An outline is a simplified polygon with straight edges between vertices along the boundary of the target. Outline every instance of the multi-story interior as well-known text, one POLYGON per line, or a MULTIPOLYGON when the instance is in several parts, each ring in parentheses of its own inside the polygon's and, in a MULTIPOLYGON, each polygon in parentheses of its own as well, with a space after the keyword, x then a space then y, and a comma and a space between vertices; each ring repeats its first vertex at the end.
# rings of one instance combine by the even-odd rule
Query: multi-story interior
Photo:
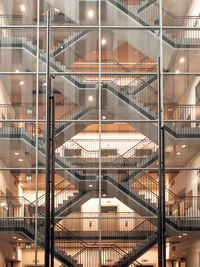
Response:
POLYGON ((45 212, 46 137, 47 51, 47 11, 51 11, 49 44, 50 54, 51 89, 55 99, 55 191, 54 266, 104 267, 111 266, 139 266, 158 267, 158 216, 159 176, 159 124, 165 125, 165 196, 166 226, 166 267, 200 267, 200 220, 200 188, 199 184, 200 166, 199 140, 200 134, 200 74, 200 9, 199 0, 18 0, 0 0, 0 152, 0 266, 28 267, 44 266, 45 212), (159 114, 159 105, 163 113, 159 114))

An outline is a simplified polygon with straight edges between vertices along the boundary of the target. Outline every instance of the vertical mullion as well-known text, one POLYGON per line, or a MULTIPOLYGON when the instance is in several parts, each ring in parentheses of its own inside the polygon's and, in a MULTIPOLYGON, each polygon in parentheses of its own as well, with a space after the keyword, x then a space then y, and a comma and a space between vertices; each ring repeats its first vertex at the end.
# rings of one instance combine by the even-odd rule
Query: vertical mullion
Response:
POLYGON ((102 184, 101 169, 101 0, 99 0, 99 6, 98 4, 99 12, 98 11, 99 19, 99 39, 99 48, 98 46, 99 52, 99 57, 98 68, 99 74, 98 81, 99 93, 98 91, 99 97, 99 267, 101 267, 101 229, 102 225, 101 210, 101 188, 102 184))
POLYGON ((51 84, 49 63, 50 55, 50 21, 51 15, 50 10, 48 10, 47 17, 47 53, 46 80, 47 84, 46 89, 46 167, 45 188, 45 266, 49 266, 50 245, 50 235, 49 237, 50 231, 50 180, 50 123, 51 117, 50 119, 51 114, 51 110, 50 93, 51 95, 50 88, 50 82, 51 84))
POLYGON ((40 21, 40 0, 37 0, 37 45, 36 72, 36 137, 35 146, 36 156, 35 154, 36 162, 36 174, 35 172, 36 178, 36 182, 35 186, 36 190, 35 197, 36 201, 35 206, 35 267, 37 267, 37 238, 38 232, 37 234, 38 224, 38 182, 38 117, 39 111, 38 113, 38 108, 39 102, 38 104, 39 94, 39 43, 40 27, 39 29, 40 21))

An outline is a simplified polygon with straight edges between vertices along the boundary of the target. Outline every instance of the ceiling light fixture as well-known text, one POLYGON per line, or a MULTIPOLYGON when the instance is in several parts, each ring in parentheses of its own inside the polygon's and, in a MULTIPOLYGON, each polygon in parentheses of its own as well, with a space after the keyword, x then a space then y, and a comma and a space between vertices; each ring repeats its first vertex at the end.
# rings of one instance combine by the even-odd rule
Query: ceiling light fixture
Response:
POLYGON ((23 162, 23 159, 18 159, 19 162, 23 162))
POLYGON ((32 176, 28 175, 30 176, 26 176, 26 180, 29 181, 30 181, 32 180, 32 176))
POLYGON ((181 72, 178 70, 177 69, 175 73, 178 74, 181 72))
POLYGON ((46 82, 42 84, 42 86, 46 86, 48 84, 46 82))
POLYGON ((106 39, 103 38, 101 42, 103 46, 104 45, 106 44, 106 39))
POLYGON ((88 13, 88 17, 92 18, 94 15, 94 11, 93 10, 89 10, 88 13))
POLYGON ((16 239, 18 237, 14 236, 13 239, 16 239))
POLYGON ((18 73, 20 72, 19 69, 16 69, 15 72, 18 73))
POLYGON ((20 5, 20 8, 22 12, 25 12, 26 11, 26 7, 24 5, 20 5))
POLYGON ((182 238, 181 234, 180 236, 179 234, 178 238, 182 238))
POLYGON ((91 184, 88 186, 91 188, 94 186, 91 184))
POLYGON ((19 155, 19 152, 15 152, 14 155, 19 155))
POLYGON ((104 197, 106 197, 106 194, 101 195, 104 197))
POLYGON ((55 8, 54 7, 54 11, 57 13, 61 12, 60 11, 59 9, 55 8))
POLYGON ((88 99, 89 101, 93 101, 94 99, 94 97, 93 96, 89 96, 88 99))
POLYGON ((187 146, 184 144, 180 147, 185 148, 187 146))
POLYGON ((18 237, 18 241, 21 241, 23 239, 19 238, 18 237))
POLYGON ((106 118, 106 116, 102 116, 102 119, 105 120, 106 118))
POLYGON ((180 155, 182 153, 178 152, 177 151, 176 155, 180 155))
POLYGON ((185 59, 184 57, 181 57, 179 61, 180 63, 184 63, 185 59))
POLYGON ((24 81, 20 81, 19 83, 20 85, 24 85, 24 81))
POLYGON ((187 233, 183 233, 183 236, 187 236, 188 234, 187 233))

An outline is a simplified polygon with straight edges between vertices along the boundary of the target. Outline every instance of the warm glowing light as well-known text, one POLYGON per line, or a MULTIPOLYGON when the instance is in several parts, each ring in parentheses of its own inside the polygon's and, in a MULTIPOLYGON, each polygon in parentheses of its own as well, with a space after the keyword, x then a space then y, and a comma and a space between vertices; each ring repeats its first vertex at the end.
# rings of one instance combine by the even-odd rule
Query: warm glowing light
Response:
POLYGON ((23 162, 23 159, 18 159, 19 162, 23 162))
POLYGON ((89 10, 88 13, 88 17, 92 18, 94 15, 94 11, 93 10, 89 10))
POLYGON ((180 73, 180 71, 178 70, 176 70, 176 74, 180 73))
POLYGON ((103 44, 101 45, 105 45, 106 43, 106 39, 102 39, 101 43, 103 44))
POLYGON ((15 72, 18 73, 20 72, 19 69, 16 69, 15 72))
POLYGON ((185 148, 187 146, 184 144, 180 147, 185 148))
POLYGON ((26 7, 24 5, 20 5, 20 8, 22 12, 25 12, 26 11, 26 7))
POLYGON ((55 8, 54 7, 54 11, 57 13, 61 12, 60 11, 59 9, 55 8))
POLYGON ((106 116, 102 116, 102 119, 105 120, 106 118, 106 116))
POLYGON ((14 155, 19 155, 19 153, 17 152, 15 152, 14 155))
POLYGON ((46 86, 48 84, 46 82, 42 84, 42 86, 46 86))
POLYGON ((24 81, 20 81, 19 83, 20 85, 24 85, 24 81))
POLYGON ((91 184, 88 186, 91 188, 94 186, 91 184))
POLYGON ((89 96, 88 99, 89 101, 93 101, 94 100, 93 96, 89 96))
POLYGON ((179 61, 181 62, 179 63, 184 63, 185 59, 184 57, 181 57, 179 61))
POLYGON ((177 151, 176 155, 180 155, 182 153, 178 152, 177 151))

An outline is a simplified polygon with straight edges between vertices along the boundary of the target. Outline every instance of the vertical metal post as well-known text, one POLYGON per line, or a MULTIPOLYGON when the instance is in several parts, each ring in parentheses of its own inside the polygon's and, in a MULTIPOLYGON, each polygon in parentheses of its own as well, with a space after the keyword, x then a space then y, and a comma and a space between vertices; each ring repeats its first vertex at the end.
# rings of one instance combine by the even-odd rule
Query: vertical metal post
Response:
POLYGON ((160 62, 160 57, 158 60, 158 136, 159 156, 158 154, 159 162, 159 188, 158 209, 158 261, 159 267, 165 267, 166 265, 166 237, 165 206, 165 129, 162 121, 163 107, 161 99, 161 83, 160 62))
POLYGON ((52 141, 51 152, 51 157, 52 155, 51 164, 51 267, 54 267, 54 226, 55 222, 54 215, 54 200, 55 182, 55 100, 54 96, 51 96, 52 114, 52 129, 51 127, 52 133, 52 138, 51 143, 52 141))
POLYGON ((51 119, 51 105, 50 101, 51 89, 50 66, 49 64, 50 56, 50 11, 48 11, 47 16, 47 57, 46 61, 47 65, 46 70, 46 80, 47 84, 46 91, 46 167, 45 188, 45 267, 49 267, 50 242, 50 159, 51 161, 50 152, 50 147, 51 127, 50 121, 51 119))
POLYGON ((102 199, 101 201, 102 191, 102 174, 101 167, 102 169, 101 162, 101 127, 102 129, 101 121, 102 117, 101 107, 102 103, 101 98, 101 48, 102 50, 101 41, 102 36, 101 31, 101 0, 99 0, 99 7, 98 5, 99 11, 99 48, 98 46, 99 52, 99 56, 98 69, 99 73, 98 80, 98 84, 99 106, 99 118, 98 116, 99 122, 99 267, 103 266, 102 265, 102 244, 101 246, 102 240, 102 236, 101 238, 102 232, 102 220, 101 205, 102 199))
POLYGON ((162 199, 163 201, 162 195, 163 191, 162 180, 162 172, 161 170, 162 166, 161 162, 162 160, 161 153, 162 155, 161 140, 161 96, 161 82, 160 63, 160 56, 158 59, 158 149, 159 169, 159 188, 158 207, 158 265, 159 267, 163 267, 162 264, 163 255, 162 240, 162 234, 163 230, 162 223, 162 199))
POLYGON ((163 189, 162 198, 163 198, 162 205, 162 236, 163 254, 163 267, 166 267, 166 223, 165 206, 165 128, 163 125, 161 129, 162 133, 162 144, 161 150, 162 148, 162 155, 161 153, 162 159, 162 174, 161 178, 162 178, 163 184, 162 191, 163 189))

